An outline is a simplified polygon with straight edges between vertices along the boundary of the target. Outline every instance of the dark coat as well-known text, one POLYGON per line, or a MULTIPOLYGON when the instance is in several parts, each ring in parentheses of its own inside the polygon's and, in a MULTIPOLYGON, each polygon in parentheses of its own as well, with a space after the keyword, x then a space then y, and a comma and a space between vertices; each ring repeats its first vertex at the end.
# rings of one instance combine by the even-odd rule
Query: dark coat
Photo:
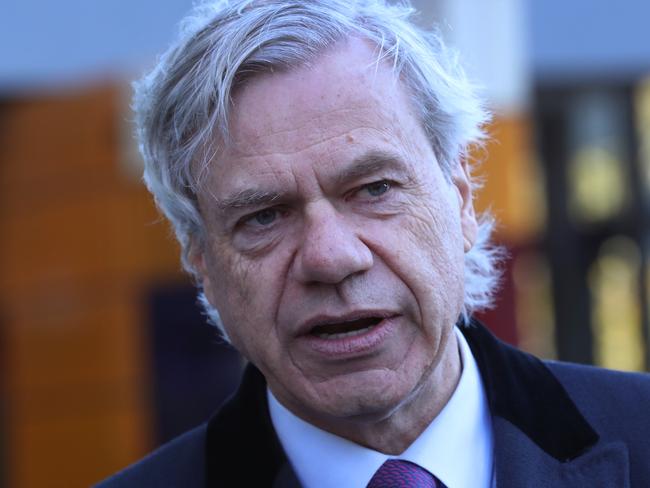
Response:
MULTIPOLYGON (((566 363, 543 361, 500 342, 480 324, 473 322, 471 326, 462 329, 481 371, 493 419, 497 487, 650 488, 650 375, 618 372, 566 363)), ((264 378, 256 368, 248 366, 238 391, 208 422, 165 445, 138 463, 99 484, 98 488, 146 488, 161 487, 196 488, 245 486, 287 488, 300 486, 275 433, 269 416, 264 378)))

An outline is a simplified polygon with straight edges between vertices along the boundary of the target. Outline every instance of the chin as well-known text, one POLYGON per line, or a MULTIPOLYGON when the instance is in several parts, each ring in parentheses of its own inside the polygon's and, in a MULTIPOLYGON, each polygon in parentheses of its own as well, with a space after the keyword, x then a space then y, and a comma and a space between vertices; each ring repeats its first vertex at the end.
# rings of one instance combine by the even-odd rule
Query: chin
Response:
POLYGON ((318 397, 314 399, 315 410, 330 417, 341 419, 377 421, 389 416, 412 397, 417 386, 417 382, 395 381, 387 381, 386 376, 395 376, 393 372, 388 373, 384 370, 377 370, 357 373, 341 378, 329 380, 324 384, 320 384, 316 390, 318 397))

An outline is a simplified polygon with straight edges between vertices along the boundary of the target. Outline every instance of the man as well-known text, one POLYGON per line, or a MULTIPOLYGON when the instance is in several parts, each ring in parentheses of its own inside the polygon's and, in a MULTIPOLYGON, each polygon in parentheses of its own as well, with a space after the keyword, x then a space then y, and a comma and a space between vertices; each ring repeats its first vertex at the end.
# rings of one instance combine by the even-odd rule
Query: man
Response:
POLYGON ((650 380, 647 376, 616 373, 557 363, 545 363, 501 344, 470 317, 472 311, 488 305, 495 285, 494 252, 487 245, 491 221, 476 219, 467 147, 481 141, 486 114, 453 58, 435 36, 426 35, 408 22, 409 8, 374 0, 254 0, 201 6, 186 24, 180 39, 162 58, 156 69, 137 86, 136 107, 146 183, 177 232, 186 268, 196 277, 206 309, 231 342, 250 362, 239 390, 209 421, 101 485, 108 487, 306 486, 587 487, 650 486, 650 380))

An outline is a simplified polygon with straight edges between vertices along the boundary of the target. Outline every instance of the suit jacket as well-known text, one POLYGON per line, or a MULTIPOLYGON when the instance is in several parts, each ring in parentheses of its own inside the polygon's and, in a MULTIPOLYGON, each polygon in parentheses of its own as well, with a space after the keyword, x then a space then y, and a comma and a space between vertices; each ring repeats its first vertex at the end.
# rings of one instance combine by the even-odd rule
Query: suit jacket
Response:
MULTIPOLYGON (((493 419, 497 487, 650 488, 650 375, 618 372, 565 363, 542 361, 501 342, 474 320, 471 325, 462 329, 480 369, 493 419)), ((246 486, 284 488, 301 487, 273 429, 268 410, 265 379, 255 367, 248 366, 238 390, 208 422, 174 440, 131 467, 99 484, 99 488, 155 487, 202 488, 246 486)))

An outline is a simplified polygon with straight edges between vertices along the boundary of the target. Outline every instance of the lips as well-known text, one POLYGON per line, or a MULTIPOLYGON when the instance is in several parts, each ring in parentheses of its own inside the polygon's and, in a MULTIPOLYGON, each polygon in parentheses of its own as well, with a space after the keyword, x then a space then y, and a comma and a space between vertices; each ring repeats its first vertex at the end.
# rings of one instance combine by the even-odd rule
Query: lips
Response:
POLYGON ((309 333, 323 339, 337 339, 362 334, 378 324, 384 319, 380 316, 375 316, 373 317, 366 317, 358 319, 340 322, 330 323, 314 326, 309 333))
POLYGON ((327 336, 352 333, 369 328, 378 324, 384 319, 398 315, 394 312, 385 310, 359 310, 341 314, 320 314, 313 316, 301 324, 297 330, 297 336, 309 335, 318 336, 322 335, 327 336))
POLYGON ((299 342, 315 353, 331 358, 348 358, 371 353, 381 347, 387 337, 391 335, 399 317, 395 312, 377 311, 364 311, 340 316, 317 316, 308 321, 300 328, 301 332, 298 336, 299 342))

